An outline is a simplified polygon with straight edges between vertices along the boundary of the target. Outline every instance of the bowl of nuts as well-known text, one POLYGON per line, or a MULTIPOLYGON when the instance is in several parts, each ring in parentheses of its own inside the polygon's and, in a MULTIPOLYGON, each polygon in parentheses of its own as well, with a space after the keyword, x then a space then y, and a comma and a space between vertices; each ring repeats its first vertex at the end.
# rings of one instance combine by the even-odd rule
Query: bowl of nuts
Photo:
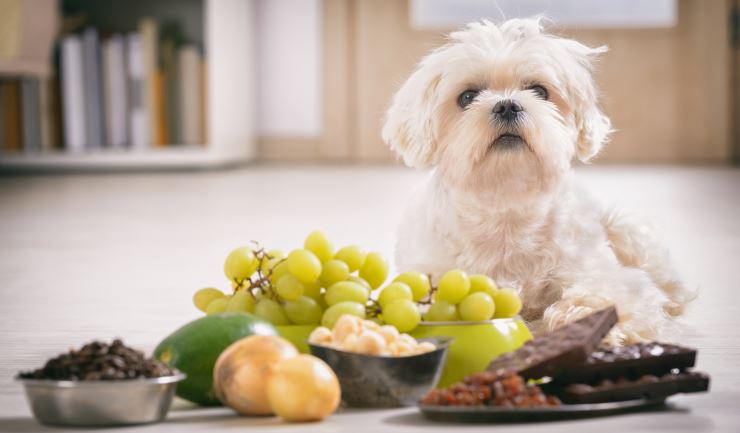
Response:
POLYGON ((49 425, 66 426, 110 426, 152 423, 164 419, 170 407, 178 382, 184 379, 185 375, 156 360, 147 357, 141 352, 125 346, 121 340, 114 340, 111 344, 95 341, 51 359, 42 368, 18 374, 16 380, 23 384, 32 412, 39 422, 49 425))
POLYGON ((374 322, 360 319, 354 316, 344 315, 338 320, 332 330, 320 327, 313 331, 309 339, 309 346, 311 354, 324 360, 335 372, 341 385, 342 399, 347 406, 369 408, 413 406, 417 404, 429 390, 435 387, 441 375, 447 354, 447 348, 450 340, 446 338, 433 338, 417 340, 406 334, 401 334, 392 326, 381 326, 374 322))

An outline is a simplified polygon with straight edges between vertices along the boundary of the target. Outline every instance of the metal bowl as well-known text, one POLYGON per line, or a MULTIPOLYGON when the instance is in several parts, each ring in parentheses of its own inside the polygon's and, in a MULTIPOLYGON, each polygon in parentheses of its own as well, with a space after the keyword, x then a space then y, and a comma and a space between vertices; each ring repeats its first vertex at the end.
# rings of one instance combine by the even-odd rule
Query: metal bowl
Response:
POLYGON ((102 381, 64 381, 16 378, 16 380, 24 385, 27 398, 33 413, 39 422, 50 425, 79 426, 109 426, 153 423, 164 419, 170 407, 175 391, 177 383, 185 378, 185 374, 180 374, 156 378, 102 381))
POLYGON ((437 345, 436 350, 422 354, 402 357, 373 356, 343 351, 320 345, 309 344, 311 354, 322 359, 331 367, 338 377, 341 386, 342 400, 350 407, 374 408, 410 406, 417 405, 429 390, 435 387, 441 375, 446 358, 450 339, 444 338, 421 339, 437 345))

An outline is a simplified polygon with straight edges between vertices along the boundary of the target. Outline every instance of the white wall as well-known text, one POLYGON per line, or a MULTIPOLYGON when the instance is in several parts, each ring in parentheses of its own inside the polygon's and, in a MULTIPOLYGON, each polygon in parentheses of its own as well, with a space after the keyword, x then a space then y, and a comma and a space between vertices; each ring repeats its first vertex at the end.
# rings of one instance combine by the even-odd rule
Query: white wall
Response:
POLYGON ((256 115, 258 136, 288 136, 315 137, 320 135, 322 131, 321 77, 322 51, 322 40, 321 0, 256 0, 256 23, 257 111, 256 115))
POLYGON ((485 18, 495 21, 517 17, 529 17, 542 14, 559 25, 583 27, 670 27, 677 23, 677 0, 498 0, 411 0, 411 9, 410 20, 413 27, 419 29, 445 28, 462 26, 469 22, 485 18))

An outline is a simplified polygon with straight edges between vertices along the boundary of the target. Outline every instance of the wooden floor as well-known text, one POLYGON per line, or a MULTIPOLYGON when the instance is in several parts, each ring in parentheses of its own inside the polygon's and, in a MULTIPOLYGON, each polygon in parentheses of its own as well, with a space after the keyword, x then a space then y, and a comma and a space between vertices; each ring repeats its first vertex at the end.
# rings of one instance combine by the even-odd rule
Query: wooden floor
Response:
MULTIPOLYGON (((307 232, 318 227, 334 238, 336 244, 357 243, 391 256, 395 229, 406 198, 423 174, 398 168, 257 166, 235 171, 182 173, 0 177, 0 431, 44 431, 31 417, 19 385, 11 380, 18 370, 36 367, 49 357, 89 340, 122 337, 131 345, 150 349, 166 334, 199 314, 191 304, 191 293, 207 284, 228 288, 220 267, 228 249, 257 239, 267 246, 288 249, 299 244, 307 232)), ((675 410, 602 419, 517 426, 516 430, 550 432, 574 430, 612 432, 673 430, 680 431, 740 431, 740 221, 740 170, 725 168, 588 167, 579 173, 591 190, 606 200, 648 216, 660 228, 685 279, 702 292, 685 317, 686 333, 680 340, 700 348, 698 367, 713 376, 711 394, 675 397, 675 410)), ((249 419, 232 416, 227 409, 194 410, 179 402, 166 423, 130 429, 134 431, 195 431, 239 428, 285 432, 302 431, 388 431, 449 430, 451 426, 426 423, 413 409, 382 411, 340 411, 324 423, 283 425, 274 418, 249 419)), ((467 426, 460 429, 490 432, 491 426, 467 426)))

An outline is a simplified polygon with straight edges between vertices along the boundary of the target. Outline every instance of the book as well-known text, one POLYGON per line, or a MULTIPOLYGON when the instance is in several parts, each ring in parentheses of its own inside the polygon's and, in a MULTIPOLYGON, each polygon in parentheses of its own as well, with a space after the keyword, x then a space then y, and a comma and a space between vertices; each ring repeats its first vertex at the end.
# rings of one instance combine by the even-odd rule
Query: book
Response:
POLYGON ((85 100, 86 102, 83 73, 82 40, 78 35, 68 35, 63 38, 61 46, 61 86, 64 146, 68 151, 77 152, 84 150, 87 144, 87 134, 85 100))
POLYGON ((64 146, 64 134, 62 110, 61 76, 58 74, 49 79, 48 85, 49 99, 49 109, 48 113, 50 130, 50 146, 52 150, 61 150, 64 146))
POLYGON ((159 111, 163 108, 159 103, 161 97, 157 92, 161 86, 158 69, 159 60, 158 53, 158 26, 156 21, 152 18, 145 18, 140 21, 139 28, 143 58, 143 97, 144 105, 148 119, 149 133, 149 143, 158 147, 164 145, 163 136, 164 135, 160 129, 160 124, 159 119, 161 115, 159 111))
POLYGON ((127 133, 128 99, 125 58, 125 38, 119 34, 115 34, 103 43, 102 53, 103 61, 103 80, 104 86, 105 116, 106 143, 111 147, 118 148, 125 147, 128 141, 127 133))
POLYGON ((86 125, 86 143, 88 148, 99 148, 103 146, 106 141, 105 120, 100 61, 99 39, 97 30, 93 28, 88 28, 82 33, 83 65, 83 72, 85 91, 85 111, 87 120, 86 125))
POLYGON ((164 71, 157 70, 154 76, 153 87, 154 97, 153 101, 154 121, 155 121, 154 130, 153 143, 159 146, 164 145, 170 141, 167 132, 167 126, 165 92, 166 85, 164 71))
POLYGON ((202 145, 206 145, 208 140, 208 112, 207 108, 208 104, 208 67, 205 59, 201 55, 200 68, 201 73, 199 87, 200 93, 200 107, 199 109, 201 114, 200 118, 201 132, 200 136, 202 145))
POLYGON ((178 117, 178 107, 179 103, 178 86, 179 79, 178 75, 177 52, 177 29, 170 27, 164 30, 164 35, 161 46, 162 71, 164 75, 164 106, 166 125, 166 131, 167 143, 181 143, 182 141, 179 132, 178 117))
POLYGON ((149 118, 145 104, 143 52, 140 35, 137 33, 133 33, 126 36, 126 57, 125 61, 127 74, 126 78, 128 94, 128 136, 129 146, 135 149, 142 149, 148 147, 150 143, 149 122, 149 118))
POLYGON ((202 113, 203 108, 202 93, 201 89, 202 83, 202 69, 199 50, 193 45, 185 45, 179 50, 178 55, 180 86, 179 85, 180 105, 179 124, 181 128, 179 135, 183 144, 199 144, 203 143, 202 113))
POLYGON ((21 93, 19 80, 12 78, 5 78, 0 80, 0 110, 2 113, 2 118, 0 118, 2 136, 0 138, 2 145, 1 151, 4 153, 18 153, 22 148, 21 115, 21 93))
POLYGON ((54 114, 52 108, 52 102, 53 102, 51 93, 52 89, 50 78, 43 78, 39 80, 38 92, 39 90, 39 108, 38 112, 39 118, 39 130, 40 150, 45 151, 50 151, 53 147, 53 122, 52 117, 54 114))
POLYGON ((21 125, 23 148, 25 152, 35 152, 41 150, 41 140, 40 101, 39 79, 31 77, 25 77, 20 80, 21 92, 21 125))

